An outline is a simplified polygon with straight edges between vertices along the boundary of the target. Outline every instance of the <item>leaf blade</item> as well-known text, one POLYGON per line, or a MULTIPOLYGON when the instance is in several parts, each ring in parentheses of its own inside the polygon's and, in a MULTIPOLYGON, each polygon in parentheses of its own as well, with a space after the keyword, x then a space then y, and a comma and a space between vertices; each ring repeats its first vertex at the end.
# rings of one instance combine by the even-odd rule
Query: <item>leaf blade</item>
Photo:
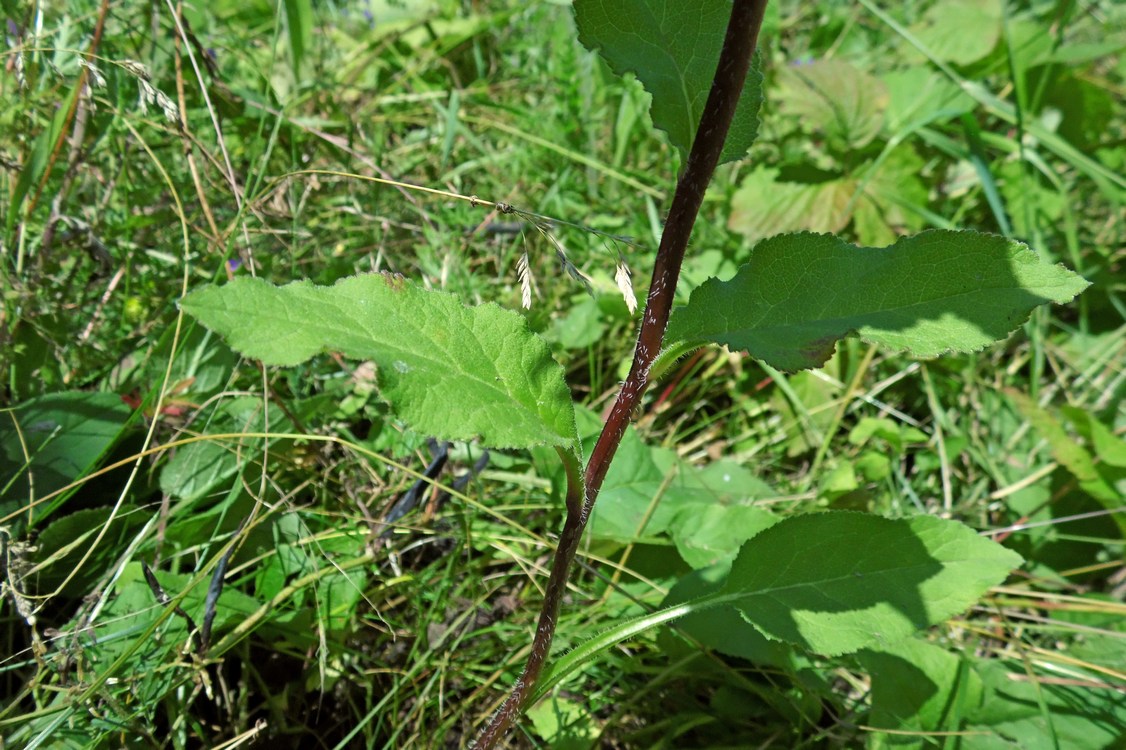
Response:
MULTIPOLYGON (((725 36, 731 5, 728 0, 704 0, 687 4, 671 0, 575 0, 574 9, 580 42, 589 49, 597 51, 618 76, 635 75, 652 97, 650 112, 654 125, 668 134, 670 142, 680 151, 683 163, 691 146, 712 82, 725 36)), ((756 53, 720 158, 721 163, 742 159, 754 141, 758 130, 758 110, 762 100, 761 61, 756 53)))
POLYGON ((856 512, 830 512, 791 517, 768 528, 744 544, 730 571, 726 591, 739 597, 735 604, 746 618, 768 637, 801 645, 811 651, 830 656, 891 643, 925 627, 942 622, 975 602, 990 586, 998 584, 1022 561, 1018 554, 980 536, 963 524, 927 516, 893 520, 856 512))
POLYGON ((837 341, 851 334, 893 350, 928 358, 952 351, 976 351, 1011 334, 1037 306, 1046 302, 1066 303, 1089 285, 1084 279, 1062 267, 1045 262, 1024 244, 1001 237, 966 231, 930 230, 883 248, 858 248, 834 236, 805 233, 777 236, 761 242, 731 281, 708 280, 693 292, 688 304, 673 313, 668 335, 669 342, 718 343, 743 350, 777 368, 789 372, 817 367, 831 356, 837 341))
POLYGON ((488 447, 507 448, 543 444, 573 446, 577 443, 573 410, 561 367, 553 360, 545 343, 528 330, 523 318, 494 304, 466 307, 453 295, 425 290, 399 277, 380 273, 344 278, 329 288, 301 280, 278 288, 258 279, 240 278, 224 286, 197 289, 182 300, 181 308, 227 340, 232 349, 270 365, 294 366, 323 351, 339 351, 350 357, 373 360, 379 367, 380 390, 402 419, 421 431, 447 440, 479 439, 488 447))

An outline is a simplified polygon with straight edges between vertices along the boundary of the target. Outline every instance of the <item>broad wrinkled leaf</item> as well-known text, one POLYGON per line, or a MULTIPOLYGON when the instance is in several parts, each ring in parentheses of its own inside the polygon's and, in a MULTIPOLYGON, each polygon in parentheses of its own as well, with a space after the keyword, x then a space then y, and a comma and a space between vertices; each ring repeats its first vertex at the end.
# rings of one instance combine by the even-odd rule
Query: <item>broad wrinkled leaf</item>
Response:
POLYGON ((860 148, 868 144, 881 130, 888 101, 888 92, 882 81, 845 61, 833 59, 786 66, 779 70, 777 95, 782 111, 797 116, 802 130, 824 134, 833 148, 840 150, 860 148))
MULTIPOLYGON (((931 6, 921 23, 912 28, 915 38, 933 55, 939 60, 964 65, 977 61, 991 52, 1001 36, 1003 10, 1000 0, 948 0, 931 6)), ((916 52, 912 49, 908 54, 909 59, 916 60, 916 52)))
POLYGON ((574 446, 577 442, 573 409, 561 367, 553 360, 545 343, 529 331, 522 316, 493 304, 467 308, 453 295, 425 290, 398 276, 372 274, 346 278, 327 288, 303 280, 279 288, 257 279, 240 278, 222 287, 207 287, 191 293, 181 302, 184 310, 224 337, 236 351, 270 365, 293 366, 323 351, 338 351, 350 357, 373 360, 378 366, 380 391, 402 419, 421 432, 445 439, 462 440, 477 438, 488 447, 523 447, 539 444, 574 446))
POLYGON ((935 230, 904 238, 887 248, 856 247, 834 236, 803 233, 779 236, 761 242, 731 281, 709 280, 692 293, 689 304, 673 312, 667 339, 671 342, 718 343, 742 350, 784 371, 818 367, 830 357, 838 340, 850 334, 894 350, 929 358, 950 351, 974 351, 1005 338, 1026 320, 1034 307, 1047 302, 1065 303, 1089 285, 1085 280, 1060 265, 1048 264, 1022 243, 976 232, 935 230))
POLYGON ((892 643, 916 631, 941 622, 970 606, 990 587, 1001 583, 1021 559, 1019 555, 979 535, 960 523, 927 516, 893 520, 863 513, 833 512, 791 517, 776 524, 746 542, 733 565, 727 581, 727 592, 743 594, 735 603, 745 618, 769 637, 794 643, 820 654, 835 655, 892 643))
POLYGON ((889 244, 897 238, 896 229, 921 229, 921 220, 918 214, 902 207, 906 205, 924 206, 927 199, 927 189, 918 176, 923 167, 923 160, 909 146, 899 146, 878 163, 864 163, 846 175, 826 180, 810 174, 811 182, 782 180, 778 168, 758 167, 746 177, 732 198, 728 227, 754 241, 778 234, 803 230, 819 232, 840 232, 852 224, 860 243, 889 244))
MULTIPOLYGON (((618 76, 635 75, 652 97, 650 113, 655 126, 668 134, 671 143, 682 153, 682 163, 691 146, 714 76, 731 11, 731 0, 700 0, 688 3, 677 0, 575 0, 574 8, 580 41, 589 49, 598 51, 618 76)), ((721 156, 721 163, 743 158, 754 141, 758 127, 757 113, 762 99, 762 76, 757 54, 750 71, 721 156)))

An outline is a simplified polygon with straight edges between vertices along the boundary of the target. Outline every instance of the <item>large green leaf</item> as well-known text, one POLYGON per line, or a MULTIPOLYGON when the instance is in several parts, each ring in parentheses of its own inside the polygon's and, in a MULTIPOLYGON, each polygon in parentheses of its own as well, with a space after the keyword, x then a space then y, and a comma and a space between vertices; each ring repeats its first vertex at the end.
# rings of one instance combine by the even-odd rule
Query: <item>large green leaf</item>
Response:
POLYGON ((915 638, 909 638, 876 650, 865 650, 856 655, 860 664, 872 677, 872 711, 869 723, 875 728, 889 730, 874 735, 868 747, 877 750, 887 747, 904 748, 926 748, 929 744, 920 734, 926 732, 954 731, 962 727, 968 713, 980 705, 983 692, 982 680, 972 668, 970 658, 915 638))
POLYGON ((836 237, 804 233, 774 237, 758 244, 748 261, 730 281, 709 280, 694 291, 687 306, 675 310, 667 333, 670 343, 704 344, 710 341, 743 350, 781 370, 794 371, 821 366, 831 355, 838 340, 849 335, 925 358, 951 351, 973 351, 1009 336, 1040 303, 1069 301, 1089 284, 1063 267, 1045 262, 1024 244, 997 236, 965 231, 932 230, 900 240, 888 248, 858 248, 836 237))
POLYGON ((421 432, 452 440, 479 439, 486 446, 503 448, 547 444, 573 447, 577 442, 573 408, 560 365, 553 360, 545 343, 529 331, 522 316, 493 304, 467 308, 453 295, 425 290, 395 275, 373 274, 345 278, 329 288, 302 281, 279 287, 245 276, 222 287, 206 287, 189 294, 181 303, 184 310, 224 337, 236 351, 270 365, 292 366, 328 349, 378 364, 380 391, 402 419, 421 432))
MULTIPOLYGON (((27 503, 34 487, 34 497, 40 498, 58 490, 88 473, 121 435, 132 411, 115 393, 62 392, 39 397, 17 406, 8 413, 0 416, 3 425, 0 429, 0 517, 27 503)), ((30 513, 33 518, 42 519, 50 510, 41 506, 30 513)))
POLYGON ((927 516, 895 520, 855 512, 829 512, 788 518, 772 526, 746 542, 723 584, 724 563, 692 574, 682 581, 659 610, 622 622, 579 645, 550 665, 533 693, 533 701, 565 677, 584 667, 595 655, 651 628, 688 617, 686 632, 725 653, 779 665, 792 660, 788 649, 773 649, 733 627, 731 606, 770 640, 791 642, 817 654, 834 655, 890 645, 925 627, 938 624, 973 604, 989 587, 1000 583, 1022 558, 959 523, 927 516), (714 619, 705 622, 695 615, 714 619))
POLYGON ((698 570, 709 566, 732 561, 743 543, 761 531, 779 521, 780 517, 766 509, 749 505, 729 505, 717 503, 708 503, 684 507, 677 513, 669 524, 672 537, 682 558, 691 566, 698 570))
MULTIPOLYGON (((681 152, 682 162, 691 146, 714 76, 731 11, 731 0, 698 0, 694 3, 675 0, 575 0, 574 8, 580 41, 589 49, 597 50, 617 75, 635 74, 653 99, 650 111, 654 125, 668 134, 671 143, 681 152)), ((721 156, 721 163, 743 158, 754 141, 758 127, 757 113, 762 100, 762 74, 757 55, 750 71, 721 156)))
POLYGON ((728 576, 727 591, 739 597, 735 604, 747 619, 769 637, 794 643, 819 654, 834 655, 889 644, 923 628, 942 622, 975 602, 989 587, 1001 583, 1013 568, 1021 563, 1021 557, 959 523, 927 516, 893 520, 863 513, 833 512, 791 517, 764 530, 744 545, 728 576))
MULTIPOLYGON (((724 654, 741 658, 760 664, 789 669, 810 658, 790 644, 767 638, 741 616, 737 608, 728 602, 685 614, 675 622, 675 630, 690 637, 700 644, 724 654)), ((730 565, 722 563, 711 567, 695 570, 675 583, 661 605, 662 609, 673 607, 714 596, 723 590, 730 565)), ((662 646, 676 655, 669 638, 662 638, 662 646)))

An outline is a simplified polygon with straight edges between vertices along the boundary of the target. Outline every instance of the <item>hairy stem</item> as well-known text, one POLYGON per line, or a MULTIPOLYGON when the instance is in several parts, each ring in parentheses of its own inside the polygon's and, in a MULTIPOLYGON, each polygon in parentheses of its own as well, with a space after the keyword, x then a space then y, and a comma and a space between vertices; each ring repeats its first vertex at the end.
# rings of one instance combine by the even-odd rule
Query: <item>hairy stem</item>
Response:
POLYGON ((580 482, 572 462, 564 461, 568 468, 567 514, 546 588, 545 597, 528 661, 513 690, 478 738, 477 748, 494 748, 523 708, 540 674, 549 651, 571 567, 592 508, 634 410, 649 384, 649 369, 661 348, 686 248, 707 187, 717 166, 748 72, 768 0, 735 0, 713 82, 687 162, 677 185, 658 250, 646 306, 629 375, 620 390, 587 465, 584 482, 580 482))

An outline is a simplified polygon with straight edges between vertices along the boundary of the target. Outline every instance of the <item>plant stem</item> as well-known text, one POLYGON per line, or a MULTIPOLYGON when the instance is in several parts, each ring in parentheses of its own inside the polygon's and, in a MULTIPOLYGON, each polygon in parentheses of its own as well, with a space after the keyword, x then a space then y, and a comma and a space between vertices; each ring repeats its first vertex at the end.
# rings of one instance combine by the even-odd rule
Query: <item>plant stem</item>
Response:
POLYGON ((646 306, 629 375, 620 390, 587 465, 584 482, 580 483, 572 461, 567 461, 567 514, 546 588, 544 600, 528 661, 513 690, 478 738, 476 748, 494 748, 522 709, 538 678, 549 651, 570 570, 584 530, 606 474, 634 410, 649 384, 649 369, 661 348, 686 248, 706 190, 717 165, 743 88, 763 19, 767 0, 735 0, 713 82, 683 173, 678 182, 657 253, 646 306))

